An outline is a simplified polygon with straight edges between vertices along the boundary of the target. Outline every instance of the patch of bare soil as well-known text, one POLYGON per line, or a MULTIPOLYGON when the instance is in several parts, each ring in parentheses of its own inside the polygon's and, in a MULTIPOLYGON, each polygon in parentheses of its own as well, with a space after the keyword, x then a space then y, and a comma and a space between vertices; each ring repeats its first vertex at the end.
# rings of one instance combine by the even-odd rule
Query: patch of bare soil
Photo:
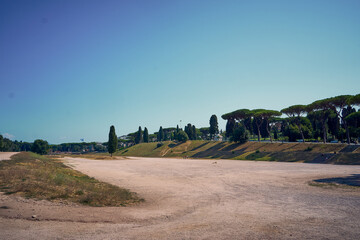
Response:
POLYGON ((360 166, 350 166, 315 164, 220 160, 161 159, 155 158, 130 158, 126 160, 99 161, 76 158, 65 158, 67 164, 84 173, 97 179, 127 188, 145 198, 145 203, 127 207, 97 208, 59 202, 55 203, 25 199, 15 196, 0 194, 0 239, 148 239, 356 239, 360 234, 360 188, 325 188, 308 185, 310 180, 326 178, 341 178, 360 173, 360 166))
POLYGON ((3 160, 10 160, 11 156, 18 153, 19 152, 0 152, 0 161, 3 160))

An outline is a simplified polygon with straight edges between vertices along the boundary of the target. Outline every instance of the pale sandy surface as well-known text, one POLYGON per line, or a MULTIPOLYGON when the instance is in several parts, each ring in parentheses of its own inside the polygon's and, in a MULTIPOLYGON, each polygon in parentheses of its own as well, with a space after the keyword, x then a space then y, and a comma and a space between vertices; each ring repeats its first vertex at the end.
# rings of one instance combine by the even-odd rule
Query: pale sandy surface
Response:
POLYGON ((0 152, 0 161, 3 160, 9 160, 11 156, 18 153, 19 152, 0 152))
POLYGON ((358 239, 360 235, 360 188, 325 188, 309 186, 308 181, 320 178, 360 174, 360 166, 349 166, 290 163, 219 160, 196 160, 141 158, 133 158, 126 160, 104 161, 67 158, 67 163, 76 169, 101 180, 130 189, 146 199, 145 203, 135 206, 116 208, 95 208, 42 201, 28 200, 11 196, 0 195, 0 207, 7 205, 8 209, 0 209, 0 239, 358 239), (31 215, 36 215, 35 220, 31 220, 31 215))

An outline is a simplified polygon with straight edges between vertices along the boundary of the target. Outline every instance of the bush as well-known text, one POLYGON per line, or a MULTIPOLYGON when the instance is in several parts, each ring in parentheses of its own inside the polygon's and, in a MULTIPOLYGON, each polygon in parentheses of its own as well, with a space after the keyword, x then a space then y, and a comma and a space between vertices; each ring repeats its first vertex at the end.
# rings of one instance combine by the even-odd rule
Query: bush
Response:
POLYGON ((242 143, 246 143, 249 138, 249 134, 244 127, 245 126, 239 125, 234 129, 231 139, 231 141, 242 143))
POLYGON ((312 151, 314 149, 312 147, 308 147, 303 151, 312 151))
POLYGON ((48 142, 40 139, 36 140, 35 140, 31 148, 31 151, 35 153, 41 154, 42 155, 47 154, 48 148, 49 150, 49 146, 48 142))
POLYGON ((158 142, 160 143, 157 143, 157 148, 158 148, 164 145, 162 142, 158 142))
POLYGON ((186 132, 185 132, 181 130, 180 130, 177 135, 177 140, 181 142, 187 142, 185 141, 189 140, 189 138, 186 132))

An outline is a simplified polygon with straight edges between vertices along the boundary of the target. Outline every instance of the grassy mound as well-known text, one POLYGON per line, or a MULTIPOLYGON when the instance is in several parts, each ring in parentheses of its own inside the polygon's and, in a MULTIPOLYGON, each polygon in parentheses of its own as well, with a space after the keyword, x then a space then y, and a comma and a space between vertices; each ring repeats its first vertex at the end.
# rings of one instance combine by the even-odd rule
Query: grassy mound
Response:
POLYGON ((163 157, 178 157, 182 158, 187 157, 194 158, 223 159, 246 160, 269 161, 296 162, 321 163, 346 164, 360 164, 360 155, 359 148, 352 144, 350 150, 348 144, 332 144, 310 143, 284 143, 276 142, 272 143, 266 142, 249 142, 242 144, 226 142, 206 141, 195 140, 197 141, 188 141, 185 143, 179 143, 168 141, 158 148, 157 143, 141 143, 116 153, 117 156, 163 157))
POLYGON ((104 183, 72 169, 63 164, 61 161, 52 159, 32 153, 27 153, 23 152, 12 156, 12 161, 0 161, 0 190, 8 194, 17 194, 29 198, 43 199, 55 201, 60 200, 64 200, 94 206, 122 206, 138 202, 143 200, 137 197, 136 194, 129 191, 110 184, 104 183))

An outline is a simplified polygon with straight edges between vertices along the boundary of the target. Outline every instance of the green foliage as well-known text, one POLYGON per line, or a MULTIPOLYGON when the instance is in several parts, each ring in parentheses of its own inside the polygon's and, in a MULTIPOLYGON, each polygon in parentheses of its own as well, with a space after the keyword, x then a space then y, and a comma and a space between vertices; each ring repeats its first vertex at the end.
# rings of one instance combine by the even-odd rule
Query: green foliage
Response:
POLYGON ((191 140, 197 140, 197 130, 194 124, 192 127, 192 131, 193 139, 191 140))
POLYGON ((199 129, 200 133, 201 134, 197 134, 202 136, 200 137, 204 140, 207 140, 208 138, 209 132, 209 128, 207 127, 203 128, 201 128, 199 129))
POLYGON ((354 127, 360 127, 360 111, 356 112, 354 112, 350 114, 345 118, 349 125, 353 126, 354 127))
POLYGON ((309 152, 313 150, 313 148, 312 147, 308 147, 303 151, 305 151, 309 152))
POLYGON ((229 138, 230 137, 234 134, 233 133, 235 126, 235 120, 231 118, 227 120, 226 129, 226 134, 225 136, 229 138))
MULTIPOLYGON (((294 142, 298 140, 296 139, 302 139, 302 135, 299 129, 298 125, 294 124, 294 120, 290 120, 290 124, 285 127, 283 135, 288 137, 290 142, 294 142)), ((312 138, 312 126, 310 120, 304 117, 300 118, 300 124, 304 138, 309 139, 307 138, 312 138)))
POLYGON ((185 131, 187 134, 189 138, 189 140, 196 140, 197 138, 196 128, 193 124, 192 126, 189 122, 189 125, 188 123, 186 127, 185 125, 185 131))
POLYGON ((3 137, 4 136, 0 135, 0 151, 3 151, 3 144, 4 140, 3 142, 3 137))
POLYGON ((292 105, 291 107, 285 108, 281 110, 281 112, 289 116, 287 117, 300 117, 304 114, 306 114, 308 110, 307 105, 292 105))
POLYGON ((145 127, 143 135, 143 140, 145 143, 149 142, 149 138, 148 129, 145 127))
POLYGON ((252 114, 250 110, 248 109, 238 109, 238 110, 222 115, 222 118, 225 120, 232 119, 240 121, 244 119, 252 116, 252 114))
MULTIPOLYGON (((51 148, 52 152, 58 152, 56 151, 63 152, 105 152, 107 151, 106 147, 108 144, 108 142, 104 143, 88 142, 90 143, 84 142, 80 142, 82 143, 64 143, 56 145, 51 145, 51 148)), ((24 148, 29 146, 24 144, 24 148)), ((120 142, 125 140, 118 140, 120 142)))
POLYGON ((352 96, 352 97, 348 99, 348 104, 351 105, 360 105, 360 94, 356 94, 358 95, 352 96))
POLYGON ((239 124, 237 124, 234 129, 233 133, 231 137, 231 141, 232 141, 240 143, 246 143, 249 138, 249 136, 248 132, 243 125, 239 124))
POLYGON ((157 136, 157 141, 159 141, 159 142, 164 140, 164 132, 162 127, 161 125, 158 133, 157 136))
POLYGON ((210 125, 209 131, 210 135, 210 138, 213 139, 214 135, 218 133, 219 133, 218 124, 217 116, 216 115, 212 115, 209 121, 210 125))
POLYGON ((185 132, 181 130, 180 130, 178 134, 177 135, 177 140, 180 142, 187 142, 185 141, 189 140, 189 138, 186 132, 185 132))
POLYGON ((135 138, 135 143, 138 144, 142 142, 143 140, 143 136, 141 127, 140 125, 135 138))
POLYGON ((117 148, 118 141, 117 138, 115 131, 115 127, 112 125, 110 128, 108 142, 108 151, 111 155, 111 157, 113 153, 116 152, 117 148))
POLYGON ((32 146, 31 151, 35 153, 40 154, 42 155, 47 154, 48 148, 49 150, 49 146, 48 142, 40 139, 36 139, 38 140, 35 140, 32 146))

